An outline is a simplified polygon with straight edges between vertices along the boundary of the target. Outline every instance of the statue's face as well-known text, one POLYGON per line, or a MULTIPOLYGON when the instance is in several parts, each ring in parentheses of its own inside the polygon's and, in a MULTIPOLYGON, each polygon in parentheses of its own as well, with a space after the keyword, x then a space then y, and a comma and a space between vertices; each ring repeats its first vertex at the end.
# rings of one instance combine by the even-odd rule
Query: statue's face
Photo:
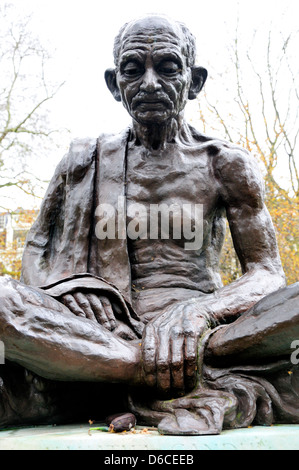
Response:
POLYGON ((179 115, 186 105, 191 81, 191 69, 187 65, 187 60, 182 50, 182 35, 178 27, 162 19, 149 20, 145 19, 134 24, 124 36, 119 59, 119 65, 116 76, 117 84, 124 105, 132 118, 142 124, 161 123, 179 115))

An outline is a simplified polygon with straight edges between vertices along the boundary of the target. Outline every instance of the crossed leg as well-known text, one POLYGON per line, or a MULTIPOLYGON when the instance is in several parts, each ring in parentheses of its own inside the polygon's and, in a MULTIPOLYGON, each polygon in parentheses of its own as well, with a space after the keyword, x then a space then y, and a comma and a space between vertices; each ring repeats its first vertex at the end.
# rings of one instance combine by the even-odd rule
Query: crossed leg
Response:
POLYGON ((128 383, 132 385, 142 384, 141 349, 138 342, 132 341, 125 341, 91 320, 73 315, 66 306, 46 294, 41 290, 27 286, 15 280, 6 277, 0 279, 0 340, 4 342, 6 359, 20 365, 45 378, 53 380, 117 383, 128 383))

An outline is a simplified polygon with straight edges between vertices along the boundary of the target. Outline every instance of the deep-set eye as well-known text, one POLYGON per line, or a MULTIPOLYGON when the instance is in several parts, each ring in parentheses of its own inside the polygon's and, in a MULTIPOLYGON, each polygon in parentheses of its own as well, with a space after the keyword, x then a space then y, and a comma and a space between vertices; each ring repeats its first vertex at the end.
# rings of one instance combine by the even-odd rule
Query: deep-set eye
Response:
POLYGON ((143 73, 143 69, 138 63, 134 62, 128 62, 122 69, 122 73, 127 76, 130 77, 135 77, 142 74, 143 73))
POLYGON ((176 62, 172 61, 164 61, 159 64, 158 69, 159 73, 161 73, 167 75, 175 75, 181 72, 181 67, 176 62))

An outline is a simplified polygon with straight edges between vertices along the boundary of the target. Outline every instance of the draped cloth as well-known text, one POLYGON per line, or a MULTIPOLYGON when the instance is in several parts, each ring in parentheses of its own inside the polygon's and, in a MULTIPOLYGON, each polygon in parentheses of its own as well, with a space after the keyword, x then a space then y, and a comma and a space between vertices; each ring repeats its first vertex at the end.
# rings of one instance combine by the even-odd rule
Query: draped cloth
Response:
MULTIPOLYGON (((28 235, 23 257, 21 281, 25 284, 43 289, 47 294, 55 298, 78 289, 104 293, 118 301, 122 308, 123 315, 122 319, 140 339, 144 325, 132 307, 130 265, 125 229, 126 225, 125 189, 126 155, 130 130, 117 135, 103 135, 98 139, 81 139, 73 142, 68 153, 58 165, 42 204, 39 215, 28 235), (97 209, 102 204, 110 204, 115 210, 116 235, 114 239, 99 240, 96 235, 97 209)), ((267 297, 230 325, 224 325, 213 331, 207 330, 200 346, 198 365, 198 383, 196 389, 182 397, 165 400, 155 396, 153 390, 132 389, 128 395, 128 408, 135 413, 141 423, 155 425, 162 434, 217 434, 223 429, 248 426, 254 424, 299 423, 298 401, 299 395, 299 367, 291 361, 292 341, 299 339, 299 282, 267 297)))
POLYGON ((95 216, 96 208, 102 204, 109 204, 116 210, 116 222, 122 217, 121 230, 125 229, 125 208, 118 214, 118 198, 125 196, 125 173, 126 149, 129 136, 129 129, 117 135, 103 135, 96 139, 80 139, 73 141, 68 152, 57 167, 42 203, 38 218, 29 232, 26 242, 22 264, 22 282, 31 286, 44 287, 71 276, 88 273, 106 280, 117 287, 127 300, 130 301, 130 270, 126 240, 126 236, 117 236, 112 240, 101 240, 97 238, 95 232, 96 220, 95 216))
POLYGON ((299 424, 299 349, 299 282, 267 296, 230 325, 223 325, 212 330, 207 329, 201 341, 198 356, 198 383, 194 390, 182 397, 166 400, 162 400, 146 392, 142 396, 133 390, 129 398, 129 407, 140 420, 144 420, 147 424, 156 425, 162 434, 193 435, 219 434, 223 429, 241 428, 253 425, 299 424), (297 352, 293 348, 297 343, 297 352))
POLYGON ((62 295, 79 290, 102 293, 117 299, 123 308, 124 319, 140 338, 143 326, 132 306, 130 267, 126 237, 125 177, 126 165, 126 149, 130 131, 128 129, 117 135, 103 135, 96 139, 79 139, 72 142, 69 151, 59 164, 50 183, 37 219, 28 234, 23 255, 21 281, 25 284, 40 288, 52 296, 58 298, 62 295), (116 233, 113 239, 100 239, 96 237, 97 209, 102 205, 108 205, 115 210, 114 218, 116 226, 116 233))

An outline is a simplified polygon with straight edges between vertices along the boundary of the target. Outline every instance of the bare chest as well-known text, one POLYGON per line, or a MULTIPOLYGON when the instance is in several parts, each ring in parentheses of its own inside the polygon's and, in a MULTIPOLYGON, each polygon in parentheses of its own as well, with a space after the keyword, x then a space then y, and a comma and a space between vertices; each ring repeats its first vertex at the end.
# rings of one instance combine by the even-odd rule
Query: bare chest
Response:
POLYGON ((206 216, 215 209, 217 198, 217 191, 214 177, 211 169, 210 158, 207 153, 202 152, 198 155, 197 149, 184 151, 177 149, 172 153, 152 154, 148 154, 137 148, 135 148, 128 153, 127 174, 127 198, 128 208, 132 204, 140 204, 146 207, 157 204, 177 205, 192 204, 199 204, 203 206, 206 216))

